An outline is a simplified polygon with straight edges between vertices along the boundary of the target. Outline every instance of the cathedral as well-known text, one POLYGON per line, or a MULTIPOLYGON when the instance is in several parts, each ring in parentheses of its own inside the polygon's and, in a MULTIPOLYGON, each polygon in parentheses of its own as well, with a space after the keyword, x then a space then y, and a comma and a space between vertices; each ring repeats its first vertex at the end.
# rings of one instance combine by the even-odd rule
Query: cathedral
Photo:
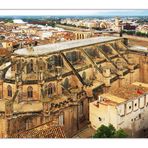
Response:
POLYGON ((72 137, 79 131, 89 124, 89 103, 98 99, 98 96, 109 91, 114 90, 125 85, 131 84, 137 81, 145 83, 148 83, 148 62, 147 49, 136 45, 130 44, 130 39, 122 37, 105 36, 107 37, 95 37, 89 38, 43 45, 33 47, 32 45, 25 48, 15 50, 13 54, 0 58, 0 133, 0 137, 12 137, 15 135, 28 131, 36 127, 43 126, 46 124, 53 124, 61 127, 64 131, 66 137, 72 137), (136 49, 140 47, 140 50, 136 49))

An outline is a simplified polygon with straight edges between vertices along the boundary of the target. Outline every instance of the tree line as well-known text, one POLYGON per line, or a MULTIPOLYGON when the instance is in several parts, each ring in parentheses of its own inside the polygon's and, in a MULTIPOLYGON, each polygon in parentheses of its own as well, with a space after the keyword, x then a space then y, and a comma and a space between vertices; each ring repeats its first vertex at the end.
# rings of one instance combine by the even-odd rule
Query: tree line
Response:
POLYGON ((124 30, 121 32, 129 35, 134 35, 144 37, 148 37, 148 33, 143 33, 138 31, 130 30, 124 30))

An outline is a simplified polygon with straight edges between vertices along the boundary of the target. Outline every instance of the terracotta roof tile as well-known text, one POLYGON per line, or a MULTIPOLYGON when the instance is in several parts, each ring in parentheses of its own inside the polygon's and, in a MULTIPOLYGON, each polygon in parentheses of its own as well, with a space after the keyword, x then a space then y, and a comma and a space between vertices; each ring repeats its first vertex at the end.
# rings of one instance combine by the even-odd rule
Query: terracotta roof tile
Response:
POLYGON ((8 137, 11 138, 65 138, 64 128, 62 126, 56 125, 44 124, 43 126, 39 126, 30 130, 27 130, 23 132, 13 134, 8 137))

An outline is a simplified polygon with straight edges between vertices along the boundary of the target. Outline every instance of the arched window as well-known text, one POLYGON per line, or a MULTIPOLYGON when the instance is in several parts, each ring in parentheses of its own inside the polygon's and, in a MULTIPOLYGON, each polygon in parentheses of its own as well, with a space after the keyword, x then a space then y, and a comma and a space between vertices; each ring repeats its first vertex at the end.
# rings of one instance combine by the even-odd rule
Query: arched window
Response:
POLYGON ((82 35, 82 39, 84 39, 85 38, 83 33, 82 35))
POLYGON ((8 96, 11 97, 12 97, 12 87, 9 85, 8 84, 7 90, 8 96))
POLYGON ((44 69, 46 65, 43 60, 43 59, 40 58, 39 60, 39 64, 38 62, 39 66, 38 64, 40 70, 44 70, 44 69))
POLYGON ((79 39, 79 34, 75 34, 77 35, 77 39, 79 39))
POLYGON ((54 64, 54 60, 53 57, 49 57, 48 60, 48 65, 47 65, 49 70, 51 70, 52 69, 54 64))
POLYGON ((82 35, 80 33, 80 39, 82 39, 82 35))
POLYGON ((64 86, 67 90, 69 87, 69 80, 70 79, 66 78, 63 85, 64 85, 64 86))
POLYGON ((17 72, 19 72, 21 68, 21 62, 19 60, 19 63, 17 65, 17 72))
POLYGON ((29 73, 33 72, 33 60, 31 59, 29 63, 27 65, 27 73, 29 73))
POLYGON ((48 97, 50 97, 55 91, 55 85, 51 83, 49 83, 48 88, 48 97))
POLYGON ((30 70, 32 73, 33 69, 33 60, 31 58, 30 63, 30 70))
POLYGON ((58 66, 61 66, 62 68, 63 64, 63 60, 61 56, 59 54, 58 59, 58 66))
POLYGON ((28 98, 32 98, 33 96, 33 89, 30 85, 27 89, 27 94, 28 98))

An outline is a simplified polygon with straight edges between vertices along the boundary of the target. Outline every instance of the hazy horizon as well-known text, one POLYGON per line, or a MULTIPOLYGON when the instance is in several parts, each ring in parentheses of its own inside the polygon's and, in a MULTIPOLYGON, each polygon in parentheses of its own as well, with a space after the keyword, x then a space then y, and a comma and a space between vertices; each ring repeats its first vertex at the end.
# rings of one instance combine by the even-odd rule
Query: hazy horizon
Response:
POLYGON ((95 10, 91 9, 85 10, 87 9, 77 10, 76 9, 74 10, 70 9, 66 10, 47 10, 28 10, 19 10, 15 9, 17 10, 0 10, 0 17, 34 17, 32 16, 39 17, 64 17, 69 16, 73 17, 77 16, 90 17, 88 16, 98 17, 102 17, 100 16, 107 17, 112 17, 116 16, 127 17, 140 17, 138 16, 144 17, 148 16, 148 10, 146 9, 141 9, 133 10, 135 9, 126 10, 120 9, 122 10, 111 9, 113 10, 95 10))

